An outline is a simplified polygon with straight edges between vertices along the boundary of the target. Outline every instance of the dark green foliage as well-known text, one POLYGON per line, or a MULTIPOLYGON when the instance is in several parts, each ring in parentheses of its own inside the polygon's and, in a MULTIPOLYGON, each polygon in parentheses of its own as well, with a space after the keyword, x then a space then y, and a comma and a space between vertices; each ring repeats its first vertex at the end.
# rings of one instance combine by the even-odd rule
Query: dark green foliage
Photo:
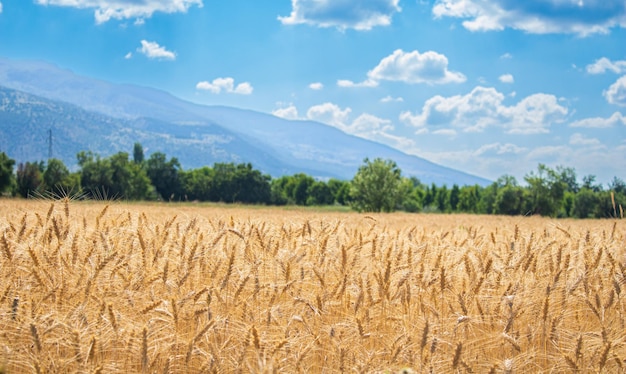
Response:
POLYGON ((6 191, 13 185, 14 181, 13 168, 15 164, 15 160, 9 158, 5 151, 0 154, 0 194, 6 191))
POLYGON ((329 186, 324 182, 320 181, 316 181, 309 187, 308 192, 307 205, 329 205, 333 204, 335 199, 329 186))
POLYGON ((154 198, 154 189, 145 171, 141 166, 130 161, 128 153, 122 152, 117 153, 107 158, 103 158, 90 152, 80 152, 77 156, 79 164, 81 168, 81 185, 88 196, 96 198, 117 198, 131 200, 150 200, 154 198))
POLYGON ((74 194, 78 194, 80 191, 80 176, 77 174, 71 174, 63 162, 58 159, 53 158, 48 160, 47 165, 43 174, 43 187, 46 192, 51 194, 54 196, 68 196, 74 194))
POLYGON ((498 189, 494 205, 494 213, 504 215, 518 215, 523 214, 524 190, 520 187, 512 185, 507 185, 498 189))
POLYGON ((42 171, 44 162, 38 163, 25 162, 18 165, 16 176, 17 182, 17 192, 19 196, 26 198, 35 194, 40 193, 40 187, 43 182, 42 171))
POLYGON ((449 190, 447 186, 423 185, 418 178, 403 178, 395 161, 378 159, 372 161, 366 159, 351 181, 332 179, 323 182, 303 173, 273 179, 247 163, 221 163, 185 171, 176 158, 167 159, 165 153, 155 152, 145 161, 141 144, 135 142, 132 161, 128 153, 120 152, 104 158, 91 152, 81 152, 77 155, 80 171, 72 174, 59 159, 51 159, 46 162, 27 162, 18 164, 16 175, 11 172, 15 162, 4 153, 0 154, 0 189, 25 197, 36 196, 82 196, 100 198, 117 198, 133 200, 149 200, 159 198, 165 201, 207 201, 233 203, 285 205, 350 205, 355 210, 369 212, 390 212, 398 209, 407 212, 461 212, 481 214, 522 215, 535 214, 554 217, 605 218, 621 217, 626 201, 626 183, 615 176, 604 191, 602 184, 595 183, 595 176, 587 175, 582 178, 582 184, 577 183, 575 169, 559 166, 554 169, 542 164, 523 178, 528 185, 520 186, 514 176, 504 175, 486 187, 453 185, 449 190))
POLYGON ((574 202, 572 214, 578 218, 586 218, 593 217, 597 210, 600 200, 596 193, 592 190, 585 186, 574 196, 574 202))
POLYGON ((144 160, 144 152, 143 148, 141 144, 137 142, 137 143, 134 144, 133 151, 133 162, 137 164, 142 164, 144 160))
MULTIPOLYGON (((182 188, 180 178, 181 165, 176 158, 172 158, 168 161, 165 154, 160 152, 155 152, 149 157, 144 166, 146 173, 161 199, 165 201, 176 200, 181 200, 182 188)), ((143 151, 141 151, 141 159, 143 159, 143 151)), ((135 164, 140 164, 135 160, 135 164)), ((138 143, 134 145, 137 147, 138 143)))
POLYGON ((395 210, 401 203, 404 197, 401 193, 401 171, 393 161, 378 158, 372 161, 366 158, 363 165, 359 168, 352 182, 351 196, 353 200, 352 205, 356 210, 370 212, 390 212, 395 210))
POLYGON ((213 176, 213 170, 207 166, 187 171, 182 171, 180 177, 182 186, 183 200, 198 201, 209 201, 211 194, 211 187, 213 176))

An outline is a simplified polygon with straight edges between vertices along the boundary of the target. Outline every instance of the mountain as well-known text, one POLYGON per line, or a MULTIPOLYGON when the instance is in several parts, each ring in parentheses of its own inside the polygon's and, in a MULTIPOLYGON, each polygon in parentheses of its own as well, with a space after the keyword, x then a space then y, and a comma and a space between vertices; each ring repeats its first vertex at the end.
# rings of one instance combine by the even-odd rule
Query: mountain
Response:
POLYGON ((70 165, 76 164, 75 154, 81 150, 90 150, 105 156, 118 151, 130 152, 135 141, 141 142, 148 153, 158 151, 177 157, 185 169, 194 168, 219 162, 250 162, 258 169, 273 176, 287 175, 301 172, 320 178, 351 179, 365 158, 393 159, 407 176, 416 176, 423 182, 449 185, 488 184, 488 180, 439 165, 413 155, 408 155, 385 145, 347 134, 333 127, 312 121, 293 121, 258 112, 229 107, 200 105, 179 99, 164 91, 132 85, 116 84, 81 76, 44 62, 0 59, 0 149, 19 161, 33 161, 47 158, 47 131, 52 130, 54 155, 70 165))

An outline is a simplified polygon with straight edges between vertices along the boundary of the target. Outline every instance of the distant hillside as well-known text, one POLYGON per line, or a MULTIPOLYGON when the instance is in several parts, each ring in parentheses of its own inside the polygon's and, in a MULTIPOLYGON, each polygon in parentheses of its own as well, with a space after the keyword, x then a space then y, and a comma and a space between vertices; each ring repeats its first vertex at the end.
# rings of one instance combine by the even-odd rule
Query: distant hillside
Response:
POLYGON ((0 148, 19 160, 34 160, 47 158, 46 130, 53 129, 55 155, 69 164, 75 164, 75 151, 87 149, 105 155, 121 150, 130 152, 135 141, 141 142, 147 152, 160 151, 179 158, 184 168, 194 168, 219 162, 250 162, 257 168, 273 176, 292 174, 302 172, 316 177, 350 179, 366 157, 395 160, 406 176, 416 176, 425 183, 448 184, 489 184, 488 180, 438 165, 416 156, 408 155, 390 147, 344 133, 333 127, 310 121, 290 121, 267 114, 236 108, 200 105, 181 100, 163 91, 131 85, 120 85, 80 76, 46 63, 0 59, 0 85, 7 88, 0 90, 3 104, 0 113, 0 148))

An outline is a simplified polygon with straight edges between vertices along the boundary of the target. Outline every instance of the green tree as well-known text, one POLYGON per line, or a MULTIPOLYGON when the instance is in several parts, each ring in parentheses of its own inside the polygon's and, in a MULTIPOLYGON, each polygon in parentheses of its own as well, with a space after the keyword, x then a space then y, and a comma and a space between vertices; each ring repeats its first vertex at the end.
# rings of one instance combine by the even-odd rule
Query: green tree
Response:
POLYGON ((625 182, 620 178, 616 177, 615 176, 608 186, 608 189, 613 191, 617 194, 621 194, 626 195, 626 182, 625 182))
POLYGON ((517 215, 522 214, 524 194, 524 189, 513 184, 509 184, 498 189, 494 205, 494 214, 511 215, 517 215))
MULTIPOLYGON (((171 158, 168 162, 166 155, 160 152, 154 152, 145 163, 145 167, 146 173, 161 199, 165 201, 180 199, 182 190, 180 179, 181 166, 177 158, 171 158)), ((138 164, 136 159, 134 164, 138 164)))
POLYGON ((453 212, 457 211, 459 203, 460 197, 460 187, 456 184, 454 184, 450 191, 449 198, 449 204, 450 208, 453 212))
POLYGON ((111 191, 116 195, 129 200, 149 200, 154 198, 154 188, 151 184, 150 180, 145 171, 141 166, 130 161, 128 153, 124 152, 119 152, 110 157, 110 165, 112 169, 112 180, 111 191))
POLYGON ((602 186, 601 184, 597 184, 595 183, 596 177, 595 175, 587 175, 583 177, 583 184, 582 188, 585 188, 593 191, 594 192, 598 192, 602 191, 602 186))
POLYGON ((65 165, 61 160, 54 158, 48 160, 43 176, 44 187, 46 191, 60 196, 64 196, 68 194, 73 190, 78 191, 78 186, 65 165))
POLYGON ((472 185, 470 186, 465 186, 461 187, 459 198, 459 202, 458 207, 459 211, 471 213, 479 213, 479 204, 481 197, 481 187, 477 185, 472 185))
POLYGON ((352 181, 351 195, 353 200, 352 203, 353 208, 359 211, 376 212, 390 212, 395 210, 403 200, 400 187, 401 179, 401 172, 396 163, 390 160, 385 161, 379 158, 372 161, 366 158, 364 161, 364 165, 360 166, 352 181))
POLYGON ((6 191, 13 185, 14 181, 13 168, 15 164, 15 160, 9 158, 5 151, 0 154, 0 194, 6 191))
POLYGON ((531 172, 524 177, 528 185, 528 209, 534 214, 538 214, 546 216, 557 216, 561 208, 562 202, 567 185, 556 171, 543 164, 539 164, 537 173, 531 172))
POLYGON ((283 175, 282 177, 271 180, 271 204, 280 206, 289 204, 290 200, 285 187, 289 181, 289 177, 283 175))
POLYGON ((136 142, 133 147, 133 162, 136 164, 142 164, 144 160, 144 151, 142 146, 140 143, 136 142))
POLYGON ((181 171, 180 176, 182 188, 181 194, 185 200, 197 201, 210 201, 211 187, 213 176, 213 170, 206 166, 201 168, 195 169, 188 171, 181 171))
POLYGON ((565 184, 565 191, 576 193, 579 191, 580 187, 577 182, 577 178, 575 169, 570 167, 565 167, 558 165, 555 171, 558 179, 565 184))
POLYGON ((402 178, 402 181, 400 185, 400 195, 403 197, 400 208, 404 211, 411 213, 415 213, 422 210, 422 203, 424 195, 424 192, 421 188, 419 181, 415 178, 402 178))
POLYGON ((273 195, 275 199, 277 198, 282 200, 287 199, 287 204, 306 205, 314 200, 309 200, 309 195, 310 189, 316 182, 311 176, 301 173, 299 173, 292 176, 284 176, 277 179, 273 184, 273 195))
POLYGON ((308 192, 307 205, 332 205, 335 199, 330 188, 327 184, 322 181, 316 181, 309 187, 308 192))
POLYGON ((480 201, 478 205, 477 213, 488 214, 494 214, 494 209, 495 203, 499 188, 499 182, 495 182, 490 185, 482 189, 480 196, 480 201))
POLYGON ((93 153, 82 151, 77 156, 81 170, 81 185, 88 196, 99 198, 121 198, 131 200, 138 200, 153 199, 155 196, 155 192, 145 171, 141 166, 130 161, 128 153, 124 152, 120 152, 109 157, 103 159, 93 153))
POLYGON ((340 205, 348 205, 350 199, 349 194, 350 196, 350 182, 331 178, 327 184, 330 189, 333 196, 335 202, 340 205))
POLYGON ((254 169, 250 163, 241 163, 236 166, 233 182, 233 187, 237 192, 235 195, 234 200, 242 203, 255 204, 269 204, 271 201, 271 179, 269 175, 262 174, 261 171, 254 169))
POLYGON ((18 164, 16 175, 17 183, 17 193, 26 199, 34 194, 40 193, 40 189, 43 182, 42 173, 43 163, 32 162, 27 162, 18 164))
POLYGON ((574 202, 572 210, 572 216, 579 218, 588 218, 593 216, 598 210, 600 201, 598 195, 591 189, 585 186, 576 193, 574 197, 574 202))
POLYGON ((450 195, 446 185, 442 185, 437 191, 435 199, 435 202, 438 210, 443 213, 445 212, 449 212, 450 208, 449 202, 450 200, 449 195, 450 195))
POLYGON ((434 211, 435 207, 435 202, 437 194, 437 187, 433 182, 430 187, 430 189, 427 185, 425 188, 425 192, 423 200, 423 204, 424 208, 431 207, 434 211))

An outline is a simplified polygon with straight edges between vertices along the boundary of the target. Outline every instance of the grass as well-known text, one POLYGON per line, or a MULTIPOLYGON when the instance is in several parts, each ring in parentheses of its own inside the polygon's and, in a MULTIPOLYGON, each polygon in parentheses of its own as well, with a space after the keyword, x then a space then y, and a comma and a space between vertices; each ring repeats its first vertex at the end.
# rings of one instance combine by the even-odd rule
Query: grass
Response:
POLYGON ((185 204, 129 204, 115 202, 25 201, 0 199, 0 370, 8 372, 411 372, 623 372, 626 362, 623 289, 626 285, 626 228, 622 220, 552 220, 535 217, 505 217, 462 215, 363 214, 302 209, 292 210, 185 204))

